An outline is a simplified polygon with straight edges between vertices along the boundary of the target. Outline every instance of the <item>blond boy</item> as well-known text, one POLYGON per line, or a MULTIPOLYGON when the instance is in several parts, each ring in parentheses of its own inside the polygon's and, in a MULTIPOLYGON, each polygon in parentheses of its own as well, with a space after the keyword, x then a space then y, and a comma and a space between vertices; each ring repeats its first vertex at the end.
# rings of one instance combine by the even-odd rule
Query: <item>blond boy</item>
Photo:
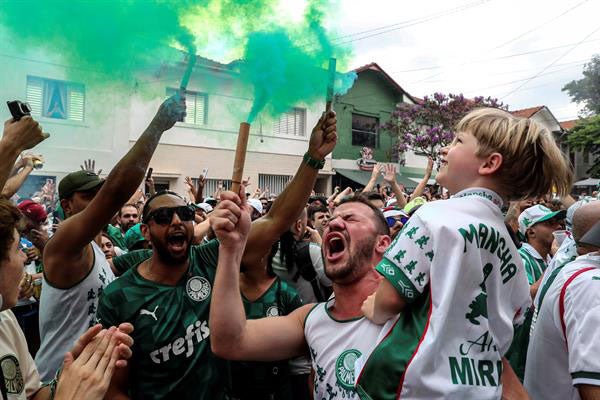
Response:
POLYGON ((364 301, 363 312, 375 322, 382 323, 401 312, 398 322, 388 331, 371 355, 357 364, 360 371, 357 381, 357 389, 362 398, 390 399, 399 397, 403 399, 501 399, 503 358, 513 338, 513 326, 522 322, 524 312, 530 304, 529 287, 520 257, 504 225, 501 210, 504 201, 539 196, 548 193, 554 185, 560 194, 566 194, 570 187, 571 172, 549 132, 531 120, 518 118, 498 109, 479 109, 470 113, 459 122, 453 144, 441 150, 442 164, 436 179, 454 195, 450 200, 428 203, 418 210, 392 244, 377 267, 378 272, 384 277, 376 293, 364 301))

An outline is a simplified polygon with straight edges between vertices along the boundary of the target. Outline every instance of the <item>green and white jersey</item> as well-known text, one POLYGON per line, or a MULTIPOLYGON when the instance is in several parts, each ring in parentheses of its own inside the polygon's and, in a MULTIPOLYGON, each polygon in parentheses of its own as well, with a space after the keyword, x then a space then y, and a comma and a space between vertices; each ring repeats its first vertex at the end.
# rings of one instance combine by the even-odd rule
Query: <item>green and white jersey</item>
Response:
POLYGON ((550 260, 544 260, 542 256, 537 252, 537 250, 527 243, 523 243, 521 247, 518 251, 522 259, 527 276, 529 284, 531 285, 538 281, 542 276, 547 267, 547 262, 550 260))
POLYGON ((215 277, 219 245, 216 240, 203 245, 191 247, 189 270, 176 286, 167 286, 147 280, 140 275, 135 265, 105 289, 99 305, 98 319, 105 327, 116 326, 123 322, 131 322, 135 328, 132 337, 134 341, 132 358, 129 363, 129 388, 132 399, 218 399, 222 397, 224 386, 224 362, 217 359, 211 352, 209 336, 210 332, 208 324, 212 284, 215 277))
MULTIPOLYGON (((251 362, 233 361, 229 363, 230 376, 229 381, 231 396, 235 398, 259 400, 264 399, 278 400, 291 398, 291 387, 289 383, 289 375, 288 360, 276 362, 251 362)), ((247 319, 255 319, 287 315, 302 305, 299 295, 293 287, 277 277, 274 282, 262 296, 254 301, 250 301, 241 294, 247 319)))
MULTIPOLYGON (((514 337, 508 352, 506 353, 506 357, 515 373, 522 382, 523 382, 526 363, 527 352, 534 313, 533 307, 525 311, 525 320, 523 324, 515 328, 514 337)), ((543 275, 547 268, 547 263, 537 251, 537 250, 527 243, 523 243, 521 247, 518 251, 523 263, 529 284, 531 285, 538 281, 543 275)))
POLYGON ((310 350, 314 375, 314 399, 358 399, 359 396, 355 389, 355 363, 361 356, 370 354, 376 344, 381 332, 392 325, 393 320, 382 326, 374 324, 369 320, 363 317, 346 320, 337 320, 329 312, 335 301, 334 297, 327 302, 318 304, 313 307, 305 319, 305 338, 310 350))
POLYGON ((513 325, 522 323, 524 311, 530 306, 529 287, 520 257, 506 229, 500 209, 502 202, 497 194, 489 190, 477 188, 460 192, 451 199, 424 204, 410 219, 384 256, 377 269, 395 288, 407 303, 397 322, 368 358, 358 378, 357 389, 363 398, 386 399, 497 399, 501 397, 502 358, 513 339, 513 325))
POLYGON ((558 273, 554 279, 548 281, 550 285, 539 288, 543 296, 528 350, 524 384, 532 399, 559 399, 563 400, 580 399, 576 385, 582 384, 600 386, 600 324, 600 254, 594 253, 578 257, 572 262, 565 265, 558 273), (576 275, 580 271, 591 267, 591 269, 576 275), (561 304, 561 295, 564 291, 561 304))

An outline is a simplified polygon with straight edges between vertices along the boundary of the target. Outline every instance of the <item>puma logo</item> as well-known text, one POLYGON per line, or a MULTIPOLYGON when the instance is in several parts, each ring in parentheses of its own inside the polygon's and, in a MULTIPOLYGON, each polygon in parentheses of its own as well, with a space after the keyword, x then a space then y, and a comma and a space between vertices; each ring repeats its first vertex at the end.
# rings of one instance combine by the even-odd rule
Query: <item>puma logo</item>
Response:
POLYGON ((158 310, 158 306, 159 305, 155 306, 154 311, 151 312, 145 309, 140 309, 140 314, 138 315, 147 315, 152 316, 155 320, 156 321, 158 320, 156 314, 157 308, 158 310))

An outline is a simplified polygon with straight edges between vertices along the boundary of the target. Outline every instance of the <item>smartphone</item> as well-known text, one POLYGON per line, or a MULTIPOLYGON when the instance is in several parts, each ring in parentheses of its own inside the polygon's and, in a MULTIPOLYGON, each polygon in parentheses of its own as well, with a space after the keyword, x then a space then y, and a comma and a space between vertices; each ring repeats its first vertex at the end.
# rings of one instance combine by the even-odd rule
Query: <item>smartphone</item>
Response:
POLYGON ((202 171, 202 175, 204 179, 207 179, 208 169, 209 168, 204 168, 202 171))
POLYGON ((147 180, 151 178, 152 177, 153 169, 154 168, 150 167, 147 172, 146 179, 147 180))
POLYGON ((7 105, 12 116, 15 121, 19 121, 22 117, 31 114, 31 108, 28 103, 22 102, 18 100, 11 101, 7 101, 7 105))

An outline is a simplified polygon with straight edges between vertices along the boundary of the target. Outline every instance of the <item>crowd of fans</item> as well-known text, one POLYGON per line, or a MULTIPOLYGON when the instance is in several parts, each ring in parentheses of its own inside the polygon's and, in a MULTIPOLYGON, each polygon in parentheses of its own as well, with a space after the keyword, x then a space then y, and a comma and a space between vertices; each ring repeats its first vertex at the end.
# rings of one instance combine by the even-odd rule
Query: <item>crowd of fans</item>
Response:
POLYGON ((0 361, 2 399, 157 399, 161 398, 264 399, 443 398, 600 399, 599 315, 600 247, 600 204, 597 193, 577 199, 569 195, 571 172, 548 133, 533 122, 486 108, 467 115, 457 128, 456 140, 441 152, 438 185, 429 185, 435 162, 430 159, 424 177, 414 189, 399 185, 394 164, 376 164, 366 187, 356 190, 336 187, 330 197, 312 192, 321 161, 334 149, 337 135, 335 113, 324 114, 313 130, 305 158, 283 192, 274 196, 244 180, 240 194, 219 188, 213 193, 205 193, 203 174, 196 183, 186 177, 187 194, 156 190, 147 169, 160 137, 186 113, 183 94, 167 99, 136 143, 103 180, 90 159, 59 182, 56 208, 39 199, 10 200, 41 157, 27 152, 49 136, 32 117, 6 121, 0 145, 0 361))

